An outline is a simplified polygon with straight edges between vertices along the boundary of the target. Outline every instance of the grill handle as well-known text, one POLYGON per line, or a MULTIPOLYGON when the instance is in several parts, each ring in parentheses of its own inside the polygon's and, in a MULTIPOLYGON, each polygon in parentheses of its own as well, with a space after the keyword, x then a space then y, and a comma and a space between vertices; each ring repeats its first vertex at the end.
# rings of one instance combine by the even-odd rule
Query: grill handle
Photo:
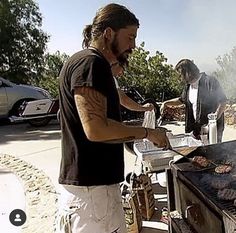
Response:
POLYGON ((185 218, 189 220, 190 221, 192 220, 190 220, 191 218, 194 222, 194 224, 202 225, 204 221, 204 219, 202 219, 203 214, 201 212, 199 204, 195 203, 192 203, 186 207, 185 212, 185 218))
POLYGON ((194 205, 190 205, 186 207, 185 212, 185 218, 188 219, 189 211, 194 208, 194 205))

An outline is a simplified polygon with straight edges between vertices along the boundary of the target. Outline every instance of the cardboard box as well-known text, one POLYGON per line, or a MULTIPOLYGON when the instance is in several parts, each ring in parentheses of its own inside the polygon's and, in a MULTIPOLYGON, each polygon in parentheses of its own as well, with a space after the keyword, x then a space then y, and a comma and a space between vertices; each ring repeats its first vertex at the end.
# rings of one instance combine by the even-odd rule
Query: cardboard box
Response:
POLYGON ((123 197, 122 195, 123 210, 124 208, 125 217, 126 221, 127 233, 140 233, 142 228, 142 218, 139 207, 139 204, 137 192, 132 192, 123 197))
POLYGON ((153 192, 151 180, 149 176, 145 174, 141 174, 133 180, 132 185, 132 190, 136 191, 138 195, 138 199, 140 208, 140 210, 142 217, 146 220, 150 220, 154 213, 155 209, 155 203, 154 194, 153 192))

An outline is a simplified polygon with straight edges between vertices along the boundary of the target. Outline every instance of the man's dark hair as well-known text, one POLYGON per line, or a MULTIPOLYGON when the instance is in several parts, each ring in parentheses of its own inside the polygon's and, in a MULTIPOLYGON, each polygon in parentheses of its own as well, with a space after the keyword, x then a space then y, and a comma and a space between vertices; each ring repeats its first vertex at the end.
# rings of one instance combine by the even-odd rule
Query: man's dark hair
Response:
POLYGON ((184 76, 188 73, 189 75, 190 73, 192 77, 196 77, 198 76, 200 71, 199 71, 198 67, 194 64, 194 62, 188 59, 183 59, 179 61, 175 67, 175 68, 180 74, 184 76))
POLYGON ((96 40, 99 36, 101 36, 105 29, 109 27, 113 29, 115 31, 117 31, 122 28, 126 28, 128 26, 139 26, 139 21, 132 12, 131 12, 124 6, 117 4, 111 3, 113 4, 109 4, 104 7, 99 9, 95 16, 91 25, 87 25, 84 30, 83 33, 84 38, 82 46, 85 48, 89 47, 90 44, 93 38, 96 40))

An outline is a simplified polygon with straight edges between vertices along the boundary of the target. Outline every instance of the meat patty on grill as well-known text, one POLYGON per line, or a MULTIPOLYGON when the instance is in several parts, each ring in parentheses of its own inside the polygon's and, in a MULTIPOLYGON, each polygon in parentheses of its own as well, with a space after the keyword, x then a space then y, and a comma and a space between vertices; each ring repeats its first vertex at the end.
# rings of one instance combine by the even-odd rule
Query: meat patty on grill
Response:
POLYGON ((218 189, 224 189, 229 187, 231 181, 230 180, 226 180, 218 178, 211 180, 210 186, 213 188, 218 189))
POLYGON ((221 174, 225 173, 229 173, 232 169, 232 165, 228 164, 224 164, 220 165, 215 168, 215 172, 221 174))
POLYGON ((210 163, 210 159, 209 161, 206 157, 200 156, 194 156, 192 160, 192 163, 198 166, 203 167, 207 167, 210 163))
POLYGON ((215 189, 221 189, 228 188, 233 180, 231 175, 227 174, 216 175, 212 174, 204 174, 202 178, 201 177, 201 182, 205 183, 211 187, 215 189))
POLYGON ((232 189, 221 189, 223 190, 219 190, 217 194, 218 198, 222 200, 232 200, 236 199, 236 190, 232 189))

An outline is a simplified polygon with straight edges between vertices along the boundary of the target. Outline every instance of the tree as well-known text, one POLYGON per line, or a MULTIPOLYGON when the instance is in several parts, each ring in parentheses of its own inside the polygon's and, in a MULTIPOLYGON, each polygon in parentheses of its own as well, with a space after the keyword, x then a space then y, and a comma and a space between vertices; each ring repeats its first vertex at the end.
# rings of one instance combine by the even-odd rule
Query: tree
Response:
POLYGON ((58 98, 58 77, 61 69, 66 60, 69 58, 69 55, 68 55, 64 53, 62 54, 58 51, 53 54, 51 54, 47 53, 44 57, 44 69, 41 75, 38 79, 34 80, 32 78, 31 83, 37 86, 39 86, 49 91, 52 96, 56 98, 57 96, 58 98))
POLYGON ((161 52, 157 51, 154 56, 150 56, 150 52, 144 49, 144 41, 140 46, 135 49, 129 59, 129 66, 124 73, 124 75, 120 79, 120 86, 130 87, 130 86, 134 87, 146 98, 152 98, 157 101, 161 101, 179 96, 182 90, 181 81, 177 73, 174 69, 172 65, 166 64, 167 60, 161 52))
POLYGON ((213 73, 221 83, 224 90, 226 94, 229 99, 236 99, 236 54, 236 47, 234 47, 231 52, 230 54, 226 54, 223 56, 218 56, 216 60, 218 65, 221 67, 218 69, 213 73))
POLYGON ((0 52, 0 75, 18 83, 27 83, 32 78, 37 78, 43 69, 43 56, 46 49, 46 43, 48 42, 49 36, 40 29, 42 25, 42 17, 39 11, 38 5, 32 0, 1 0, 0 5, 0 52))

